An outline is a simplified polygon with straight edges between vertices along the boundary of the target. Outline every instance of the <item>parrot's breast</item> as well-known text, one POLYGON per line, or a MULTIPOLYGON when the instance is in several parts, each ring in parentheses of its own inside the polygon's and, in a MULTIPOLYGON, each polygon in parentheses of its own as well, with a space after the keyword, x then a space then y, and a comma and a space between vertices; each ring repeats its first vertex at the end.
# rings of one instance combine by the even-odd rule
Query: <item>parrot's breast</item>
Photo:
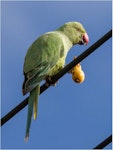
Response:
POLYGON ((51 68, 49 72, 48 76, 52 76, 56 74, 64 67, 65 63, 65 56, 61 58, 60 58, 54 67, 51 68))
MULTIPOLYGON (((64 50, 62 51, 64 51, 64 55, 60 58, 59 59, 55 65, 49 70, 48 76, 52 76, 56 74, 64 67, 66 58, 68 52, 72 46, 72 44, 68 37, 61 32, 57 31, 52 32, 56 34, 57 34, 58 37, 60 37, 63 43, 64 50)), ((50 33, 52 33, 51 31, 50 33)))

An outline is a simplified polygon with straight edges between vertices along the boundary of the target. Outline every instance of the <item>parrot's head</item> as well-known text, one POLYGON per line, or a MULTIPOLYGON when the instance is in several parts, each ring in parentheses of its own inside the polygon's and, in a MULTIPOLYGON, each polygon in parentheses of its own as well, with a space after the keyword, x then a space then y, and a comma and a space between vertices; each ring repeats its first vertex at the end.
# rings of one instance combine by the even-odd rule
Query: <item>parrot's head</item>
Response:
POLYGON ((87 45, 89 42, 89 37, 86 31, 82 25, 81 23, 77 22, 69 22, 67 23, 66 23, 57 30, 59 30, 65 34, 67 37, 68 35, 68 37, 73 44, 73 45, 78 44, 83 45, 87 45))

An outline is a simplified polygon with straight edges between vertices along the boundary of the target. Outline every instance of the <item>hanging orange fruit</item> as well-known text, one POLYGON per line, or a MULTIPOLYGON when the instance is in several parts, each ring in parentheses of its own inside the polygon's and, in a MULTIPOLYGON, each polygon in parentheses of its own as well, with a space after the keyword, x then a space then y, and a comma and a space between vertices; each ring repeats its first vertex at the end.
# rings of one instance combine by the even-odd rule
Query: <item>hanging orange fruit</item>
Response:
MULTIPOLYGON (((72 73, 72 79, 77 83, 82 83, 83 82, 85 78, 85 74, 84 71, 83 71, 80 63, 79 63, 71 69, 70 73, 72 73)), ((76 57, 73 58, 76 59, 76 57)))

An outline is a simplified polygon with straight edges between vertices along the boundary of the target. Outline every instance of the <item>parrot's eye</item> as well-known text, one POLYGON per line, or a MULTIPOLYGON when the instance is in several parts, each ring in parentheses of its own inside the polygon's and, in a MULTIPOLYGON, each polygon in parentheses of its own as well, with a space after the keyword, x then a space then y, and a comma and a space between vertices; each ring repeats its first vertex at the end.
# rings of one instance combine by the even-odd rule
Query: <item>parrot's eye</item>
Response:
POLYGON ((80 29, 78 27, 77 30, 78 31, 80 32, 80 29))

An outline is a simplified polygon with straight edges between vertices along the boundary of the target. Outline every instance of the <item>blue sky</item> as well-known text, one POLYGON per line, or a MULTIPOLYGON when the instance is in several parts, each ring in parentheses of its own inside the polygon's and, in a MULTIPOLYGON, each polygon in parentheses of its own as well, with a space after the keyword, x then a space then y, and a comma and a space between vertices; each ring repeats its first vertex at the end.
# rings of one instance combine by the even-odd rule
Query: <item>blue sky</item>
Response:
MULTIPOLYGON (((1 128, 1 139, 2 137, 1 145, 3 149, 45 149, 56 149, 60 148, 69 149, 71 148, 76 149, 91 149, 94 147, 110 135, 112 131, 112 120, 111 115, 112 111, 111 84, 111 66, 112 54, 111 52, 112 40, 110 39, 100 47, 96 51, 81 62, 82 67, 85 73, 86 78, 83 84, 77 84, 73 82, 70 74, 66 74, 59 82, 56 87, 51 87, 39 96, 39 115, 36 121, 32 121, 30 136, 28 143, 24 141, 27 113, 27 107, 17 114, 1 128)), ((65 23, 71 21, 77 21, 81 22, 87 31, 90 38, 90 43, 86 46, 82 46, 78 45, 73 47, 69 53, 66 62, 68 63, 72 60, 74 56, 78 56, 112 28, 111 21, 111 1, 73 1, 71 2, 67 1, 59 2, 61 1, 51 2, 38 1, 30 2, 14 1, 10 2, 3 1, 1 7, 2 8, 1 15, 2 16, 1 23, 1 48, 2 52, 1 55, 2 61, 1 65, 2 69, 2 97, 2 117, 6 114, 27 97, 22 95, 22 84, 24 79, 23 72, 23 65, 25 56, 28 48, 37 37, 46 32, 54 30, 65 23)), ((106 147, 107 148, 111 148, 111 144, 106 147)))

